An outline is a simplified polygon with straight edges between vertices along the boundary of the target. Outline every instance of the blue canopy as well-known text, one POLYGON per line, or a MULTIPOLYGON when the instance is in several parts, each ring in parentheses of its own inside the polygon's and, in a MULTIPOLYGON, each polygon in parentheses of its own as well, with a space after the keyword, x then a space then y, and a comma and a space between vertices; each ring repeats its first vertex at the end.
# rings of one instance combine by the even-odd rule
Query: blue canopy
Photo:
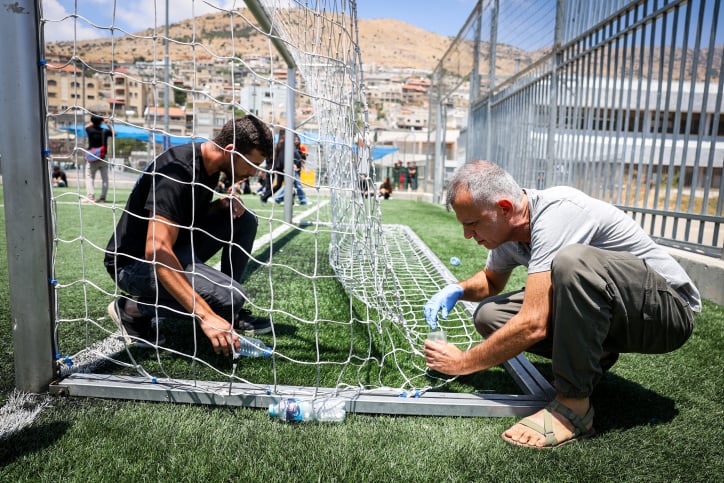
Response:
MULTIPOLYGON (((121 139, 135 139, 148 142, 152 134, 155 143, 164 144, 165 135, 158 133, 153 133, 147 130, 137 127, 124 124, 114 124, 115 137, 121 139)), ((373 161, 378 160, 390 154, 399 150, 399 148, 393 147, 373 146, 370 150, 370 155, 373 161)), ((194 141, 198 143, 207 141, 209 139, 198 137, 194 138, 190 136, 174 136, 170 135, 168 138, 171 146, 186 144, 194 141)), ((320 143, 319 137, 311 133, 303 132, 299 132, 300 140, 303 144, 311 145, 320 143)), ((85 125, 73 125, 60 127, 61 130, 73 132, 77 137, 86 137, 85 125)), ((354 152, 356 153, 356 146, 354 146, 354 152)))
MULTIPOLYGON (((370 157, 372 161, 376 161, 382 158, 399 150, 400 149, 396 147, 380 146, 372 146, 370 149, 370 157)), ((354 153, 357 154, 357 146, 353 146, 354 153)))
POLYGON ((370 153, 372 160, 376 161, 386 156, 395 152, 399 151, 399 148, 393 147, 377 146, 373 146, 370 153))
MULTIPOLYGON (((186 144, 193 141, 198 142, 204 142, 208 139, 198 137, 194 138, 190 136, 175 136, 171 135, 167 136, 163 134, 150 132, 144 129, 123 124, 114 124, 115 137, 126 139, 135 139, 148 142, 152 134, 154 143, 164 144, 164 138, 168 137, 171 146, 186 144)), ((75 125, 71 126, 64 126, 60 128, 61 130, 70 131, 79 137, 86 137, 85 125, 75 125)))

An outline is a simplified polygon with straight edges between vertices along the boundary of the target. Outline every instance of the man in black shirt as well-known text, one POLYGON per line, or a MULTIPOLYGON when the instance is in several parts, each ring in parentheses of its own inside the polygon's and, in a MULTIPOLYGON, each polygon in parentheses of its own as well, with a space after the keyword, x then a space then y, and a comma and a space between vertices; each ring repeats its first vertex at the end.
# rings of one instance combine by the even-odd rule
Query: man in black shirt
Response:
POLYGON ((235 330, 247 335, 271 332, 270 320, 253 318, 242 306, 249 297, 240 283, 256 236, 257 220, 254 214, 246 210, 240 200, 232 195, 212 201, 221 172, 235 183, 256 174, 258 166, 271 155, 273 144, 272 131, 263 123, 250 115, 228 122, 214 140, 198 144, 193 143, 170 148, 149 165, 139 177, 130 195, 124 211, 106 249, 105 266, 119 288, 134 298, 123 297, 111 303, 107 309, 127 342, 142 346, 161 345, 160 335, 151 328, 152 317, 191 314, 211 342, 216 353, 230 354, 233 346, 239 349, 239 339, 233 336, 235 330), (222 250, 221 272, 205 264, 218 250, 222 250))

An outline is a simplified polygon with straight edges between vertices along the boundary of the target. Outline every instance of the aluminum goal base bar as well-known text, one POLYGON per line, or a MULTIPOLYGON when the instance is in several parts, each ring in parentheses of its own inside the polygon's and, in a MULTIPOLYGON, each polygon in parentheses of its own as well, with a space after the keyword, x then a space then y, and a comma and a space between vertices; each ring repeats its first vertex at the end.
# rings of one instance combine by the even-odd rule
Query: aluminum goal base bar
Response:
MULTIPOLYGON (((374 414, 432 416, 483 417, 521 417, 529 415, 548 404, 555 395, 554 389, 523 354, 504 363, 504 367, 524 394, 456 393, 430 391, 422 393, 419 397, 400 397, 400 390, 382 389, 365 391, 348 389, 340 391, 332 388, 299 387, 276 385, 272 393, 271 386, 191 380, 150 380, 146 377, 75 373, 51 384, 49 389, 51 393, 73 396, 225 406, 236 406, 266 409, 275 398, 293 396, 322 398, 334 395, 345 398, 348 412, 374 414)), ((443 279, 449 283, 456 283, 456 278, 411 229, 401 225, 386 225, 385 233, 391 236, 405 236, 427 257, 443 279)), ((464 309, 472 316, 476 304, 463 302, 464 309)))
POLYGON ((347 412, 355 413, 421 416, 495 417, 521 417, 529 415, 547 404, 548 400, 537 396, 427 392, 418 397, 401 397, 393 391, 375 391, 371 394, 349 390, 337 391, 333 389, 285 386, 277 386, 278 395, 250 384, 181 380, 152 382, 146 378, 135 376, 117 376, 93 374, 73 374, 51 385, 50 392, 54 394, 82 397, 104 398, 173 403, 258 408, 267 409, 270 403, 281 397, 299 396, 320 398, 335 396, 345 398, 347 412))

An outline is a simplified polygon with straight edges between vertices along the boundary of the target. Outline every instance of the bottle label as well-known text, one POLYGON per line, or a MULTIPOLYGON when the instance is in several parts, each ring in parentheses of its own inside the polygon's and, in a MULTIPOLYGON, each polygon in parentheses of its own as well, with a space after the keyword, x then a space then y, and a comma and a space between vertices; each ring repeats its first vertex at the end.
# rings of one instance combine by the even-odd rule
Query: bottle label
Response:
POLYGON ((286 412, 286 420, 291 422, 296 421, 303 421, 303 416, 300 403, 295 399, 289 399, 288 402, 286 412))

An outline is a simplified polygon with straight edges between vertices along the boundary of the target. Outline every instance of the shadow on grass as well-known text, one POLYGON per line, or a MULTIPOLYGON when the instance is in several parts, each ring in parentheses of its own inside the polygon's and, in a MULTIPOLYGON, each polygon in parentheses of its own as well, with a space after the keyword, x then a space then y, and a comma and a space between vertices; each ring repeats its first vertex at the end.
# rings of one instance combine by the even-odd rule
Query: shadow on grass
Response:
POLYGON ((7 465, 27 455, 38 453, 46 449, 51 448, 62 438, 70 427, 70 423, 64 422, 54 422, 42 424, 34 424, 19 431, 11 436, 0 444, 0 465, 7 465))
POLYGON ((595 426, 599 433, 619 429, 630 429, 635 427, 667 423, 673 420, 679 413, 675 406, 675 400, 659 394, 638 384, 625 379, 612 373, 606 373, 592 395, 591 400, 596 412, 595 426))
MULTIPOLYGON (((674 419, 679 413, 675 406, 675 401, 669 397, 663 396, 639 384, 621 377, 612 372, 606 372, 595 388, 591 397, 591 402, 595 410, 595 420, 594 424, 598 433, 620 429, 630 429, 634 427, 666 423, 674 419)), ((538 356, 532 355, 531 357, 537 359, 533 364, 543 377, 552 384, 553 378, 551 365, 538 356)))

